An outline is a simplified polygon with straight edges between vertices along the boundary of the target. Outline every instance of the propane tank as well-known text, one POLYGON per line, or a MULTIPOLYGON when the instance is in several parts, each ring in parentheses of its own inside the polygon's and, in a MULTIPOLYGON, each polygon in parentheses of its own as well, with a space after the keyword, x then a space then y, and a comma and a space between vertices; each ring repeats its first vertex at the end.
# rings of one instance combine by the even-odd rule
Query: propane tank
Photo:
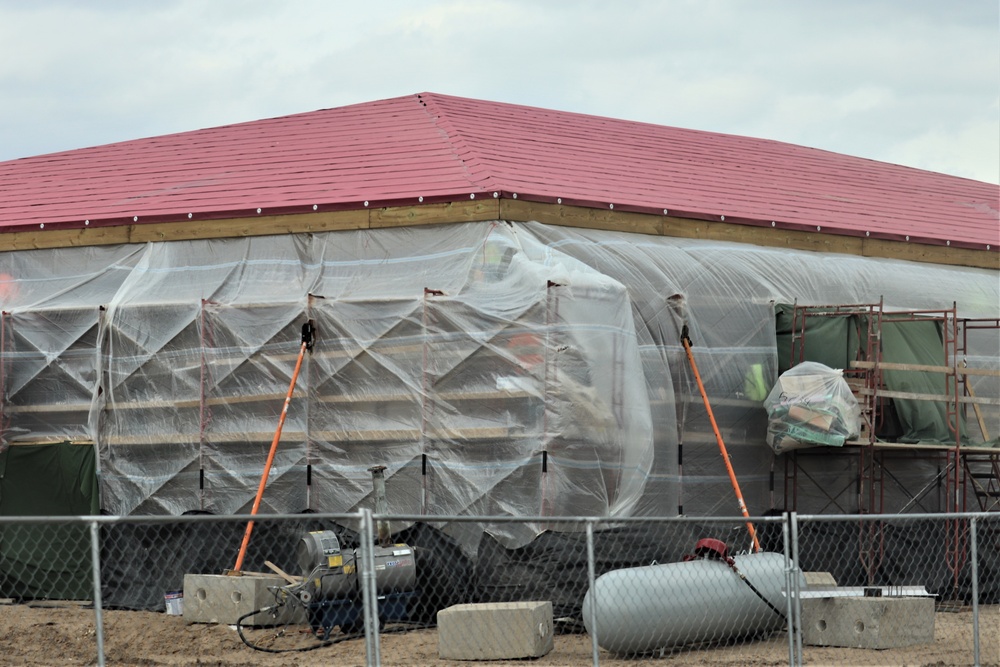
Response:
MULTIPOLYGON (((728 557, 723 544, 721 555, 717 549, 696 549, 696 555, 682 562, 621 569, 602 574, 585 596, 582 609, 584 624, 590 634, 596 634, 599 646, 615 654, 635 655, 695 642, 720 641, 745 635, 780 629, 786 625, 785 560, 782 554, 762 552, 728 557)), ((722 544, 714 540, 701 540, 698 547, 706 543, 722 544)), ((800 585, 806 586, 800 572, 800 585)))
MULTIPOLYGON (((360 585, 358 571, 358 555, 354 549, 342 549, 336 534, 332 530, 310 532, 303 536, 298 546, 297 557, 301 573, 306 580, 298 595, 304 603, 345 598, 354 598, 360 596, 360 585)), ((412 591, 415 585, 415 561, 413 548, 401 543, 387 546, 373 546, 375 566, 376 591, 379 595, 412 591)))

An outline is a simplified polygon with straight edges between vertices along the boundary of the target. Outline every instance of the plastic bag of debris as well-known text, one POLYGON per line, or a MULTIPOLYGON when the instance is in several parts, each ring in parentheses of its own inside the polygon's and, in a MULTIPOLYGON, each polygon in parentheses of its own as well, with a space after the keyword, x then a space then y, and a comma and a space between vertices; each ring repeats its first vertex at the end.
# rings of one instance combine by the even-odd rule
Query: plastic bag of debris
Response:
POLYGON ((764 406, 768 413, 767 444, 777 453, 805 447, 829 446, 840 447, 848 440, 859 437, 861 421, 860 407, 841 371, 815 362, 803 362, 783 373, 764 401, 764 406))

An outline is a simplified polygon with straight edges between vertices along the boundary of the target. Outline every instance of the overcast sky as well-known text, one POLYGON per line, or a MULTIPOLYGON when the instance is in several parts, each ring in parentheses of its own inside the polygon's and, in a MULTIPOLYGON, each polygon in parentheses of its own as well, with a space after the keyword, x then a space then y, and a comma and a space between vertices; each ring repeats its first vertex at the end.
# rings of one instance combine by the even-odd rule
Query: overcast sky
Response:
POLYGON ((1000 3, 996 0, 465 0, 344 0, 0 0, 0 160, 346 105, 426 91, 778 140, 1000 184, 1000 3))

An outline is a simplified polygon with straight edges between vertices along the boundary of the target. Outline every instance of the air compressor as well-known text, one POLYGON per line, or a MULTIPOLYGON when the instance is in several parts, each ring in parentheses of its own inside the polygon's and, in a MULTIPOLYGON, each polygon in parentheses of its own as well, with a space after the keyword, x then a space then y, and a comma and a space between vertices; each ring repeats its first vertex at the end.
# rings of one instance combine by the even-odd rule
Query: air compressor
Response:
MULTIPOLYGON (((335 531, 322 530, 306 533, 298 543, 297 558, 303 579, 301 583, 286 587, 286 591, 296 597, 306 609, 309 624, 314 634, 323 641, 327 640, 334 627, 339 627, 342 633, 349 634, 363 630, 363 601, 360 568, 360 553, 354 549, 343 549, 335 531)), ((414 548, 406 544, 398 543, 386 545, 373 545, 379 626, 391 621, 407 621, 409 601, 415 595, 416 571, 414 548)))

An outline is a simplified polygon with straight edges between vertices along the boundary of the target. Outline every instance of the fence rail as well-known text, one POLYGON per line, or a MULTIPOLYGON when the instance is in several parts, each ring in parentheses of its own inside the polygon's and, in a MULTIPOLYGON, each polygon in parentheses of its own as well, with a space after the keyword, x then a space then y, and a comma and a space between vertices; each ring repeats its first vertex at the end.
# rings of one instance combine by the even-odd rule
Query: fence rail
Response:
POLYGON ((10 664, 290 664, 445 665, 457 660, 534 658, 537 665, 647 665, 672 657, 699 664, 996 665, 1000 663, 1000 519, 997 513, 882 515, 785 515, 752 518, 762 549, 755 551, 743 517, 610 518, 580 517, 484 517, 381 515, 364 510, 349 514, 258 515, 242 570, 232 570, 249 517, 204 515, 166 516, 0 517, 0 650, 10 664), (508 525, 543 526, 543 531, 527 541, 508 525))

